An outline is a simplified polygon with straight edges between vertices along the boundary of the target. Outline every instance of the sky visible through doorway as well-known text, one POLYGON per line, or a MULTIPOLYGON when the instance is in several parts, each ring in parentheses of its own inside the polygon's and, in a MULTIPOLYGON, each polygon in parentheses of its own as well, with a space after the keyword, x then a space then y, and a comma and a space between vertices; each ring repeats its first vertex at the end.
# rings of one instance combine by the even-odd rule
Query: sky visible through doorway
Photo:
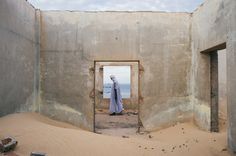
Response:
POLYGON ((130 89, 131 77, 131 73, 130 66, 104 66, 103 69, 103 97, 105 98, 109 98, 110 96, 111 86, 113 82, 111 81, 110 76, 110 75, 114 75, 118 81, 120 85, 121 90, 121 94, 123 98, 129 98, 130 96, 130 89))

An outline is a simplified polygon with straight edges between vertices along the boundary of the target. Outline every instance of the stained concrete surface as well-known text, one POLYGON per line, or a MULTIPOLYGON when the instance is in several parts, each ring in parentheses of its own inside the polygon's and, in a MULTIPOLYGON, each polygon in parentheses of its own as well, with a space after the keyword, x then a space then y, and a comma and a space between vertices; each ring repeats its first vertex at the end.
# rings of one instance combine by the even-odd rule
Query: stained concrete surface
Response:
POLYGON ((199 52, 210 48, 220 44, 226 42, 226 27, 225 25, 226 21, 225 14, 228 10, 225 5, 223 1, 215 0, 207 1, 201 6, 193 13, 192 24, 192 68, 193 66, 192 73, 192 81, 191 79, 192 87, 191 89, 193 97, 194 113, 196 123, 203 129, 210 130, 210 69, 210 58, 209 54, 203 54, 199 52))
POLYGON ((37 46, 35 25, 36 21, 35 9, 26 1, 18 0, 14 1, 10 0, 1 0, 0 3, 0 69, 0 116, 6 115, 10 113, 26 111, 35 111, 37 107, 35 101, 35 83, 36 85, 35 76, 36 78, 35 71, 37 71, 35 64, 37 60, 36 55, 40 51, 37 51, 36 46, 37 46))
POLYGON ((144 97, 140 105, 140 118, 146 129, 153 130, 177 121, 189 119, 192 117, 192 106, 190 102, 189 84, 191 60, 190 33, 190 28, 191 14, 185 13, 136 12, 80 12, 58 11, 43 11, 41 14, 42 18, 41 35, 41 73, 42 103, 40 107, 43 113, 64 121, 68 121, 90 130, 93 130, 93 98, 89 97, 93 87, 94 73, 89 70, 94 67, 94 60, 139 60, 144 69, 140 76, 140 96, 144 97), (69 112, 63 115, 58 114, 61 105, 67 106, 81 113, 81 116, 71 116, 69 112), (50 111, 47 111, 49 107, 50 111))
POLYGON ((228 140, 228 144, 231 150, 235 155, 236 153, 236 97, 236 67, 235 69, 236 63, 236 14, 236 1, 232 1, 226 0, 227 4, 229 7, 227 14, 228 19, 227 22, 227 31, 228 29, 227 38, 227 94, 228 114, 228 140))
POLYGON ((231 147, 232 151, 236 151, 236 137, 236 131, 235 116, 232 114, 235 114, 235 97, 234 93, 235 85, 235 78, 236 74, 234 66, 235 66, 235 44, 236 14, 236 1, 228 0, 208 0, 193 13, 192 24, 192 78, 191 77, 194 112, 194 118, 196 122, 201 128, 206 129, 210 129, 210 122, 209 118, 210 110, 210 98, 209 65, 210 61, 209 54, 203 53, 199 53, 205 50, 216 46, 223 43, 226 43, 227 59, 227 94, 228 116, 229 125, 228 128, 228 132, 229 146, 231 147))
POLYGON ((225 129, 223 128, 227 128, 227 94, 227 80, 226 73, 227 75, 226 60, 226 50, 222 50, 218 51, 218 65, 219 71, 218 69, 219 75, 219 113, 219 130, 222 131, 225 129))

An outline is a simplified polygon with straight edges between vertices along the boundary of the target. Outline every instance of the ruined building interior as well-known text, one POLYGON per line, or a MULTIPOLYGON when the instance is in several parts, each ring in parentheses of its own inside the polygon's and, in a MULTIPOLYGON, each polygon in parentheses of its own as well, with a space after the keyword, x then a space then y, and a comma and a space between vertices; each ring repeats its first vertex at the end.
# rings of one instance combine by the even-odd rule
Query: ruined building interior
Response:
POLYGON ((37 112, 56 120, 66 122, 88 131, 96 131, 96 113, 100 109, 106 109, 108 105, 108 99, 103 99, 102 95, 104 66, 130 66, 131 91, 129 99, 124 99, 124 105, 127 110, 132 109, 130 116, 135 115, 135 126, 144 131, 155 131, 186 121, 191 121, 203 131, 219 132, 221 122, 218 117, 223 116, 223 120, 227 120, 227 136, 228 148, 232 153, 236 152, 236 10, 236 0, 207 0, 192 13, 182 12, 178 13, 151 11, 119 11, 43 11, 37 9, 25 0, 0 0, 0 117, 17 112, 37 112), (220 105, 218 79, 224 79, 227 90, 227 105, 220 105), (226 57, 226 77, 217 76, 222 70, 218 69, 219 57, 226 57), (220 115, 218 110, 222 110, 220 115))

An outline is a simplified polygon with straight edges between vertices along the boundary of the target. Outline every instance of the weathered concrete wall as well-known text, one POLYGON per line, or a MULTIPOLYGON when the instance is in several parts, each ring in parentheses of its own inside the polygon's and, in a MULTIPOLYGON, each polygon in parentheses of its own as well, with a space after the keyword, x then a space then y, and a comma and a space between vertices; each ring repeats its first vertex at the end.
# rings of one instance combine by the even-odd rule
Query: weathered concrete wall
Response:
POLYGON ((234 0, 226 0, 227 10, 226 14, 227 22, 227 93, 228 97, 227 101, 228 105, 228 140, 229 146, 231 150, 235 155, 236 153, 236 97, 236 67, 235 69, 236 63, 236 10, 236 1, 234 0))
POLYGON ((228 10, 223 7, 226 7, 222 0, 208 0, 193 13, 192 24, 192 68, 193 66, 192 75, 192 80, 191 78, 192 87, 194 111, 194 118, 197 124, 203 129, 210 130, 210 70, 210 58, 209 54, 203 53, 199 53, 205 50, 221 44, 226 42, 226 29, 225 22, 226 24, 225 11, 228 10))
POLYGON ((80 12, 58 11, 46 11, 42 12, 41 31, 41 74, 42 80, 41 84, 42 96, 41 112, 58 119, 72 123, 89 130, 93 130, 93 98, 88 97, 93 89, 94 73, 89 69, 95 66, 93 60, 139 60, 144 69, 140 77, 141 95, 143 99, 140 104, 140 113, 141 120, 145 128, 149 130, 157 129, 172 124, 177 121, 189 120, 192 116, 192 108, 189 90, 190 69, 191 61, 190 32, 190 24, 191 18, 190 14, 184 13, 139 12, 80 12))
POLYGON ((34 100, 36 95, 34 91, 36 84, 35 76, 36 66, 36 25, 36 13, 34 8, 27 2, 23 0, 1 0, 0 3, 0 69, 0 116, 19 111, 32 111, 36 110, 36 106, 34 100))
POLYGON ((210 67, 209 54, 200 52, 214 47, 212 50, 215 50, 221 48, 216 46, 226 42, 227 60, 227 88, 228 100, 227 98, 228 106, 228 119, 229 123, 228 128, 228 139, 230 148, 232 151, 236 151, 236 112, 236 102, 235 98, 236 94, 236 70, 235 68, 236 58, 236 0, 208 0, 193 13, 192 24, 192 79, 191 77, 194 109, 194 115, 196 123, 201 127, 205 129, 210 129, 210 82, 209 78, 210 70, 209 72, 210 67))
POLYGON ((218 70, 219 78, 219 118, 222 123, 220 124, 224 124, 225 121, 226 123, 227 117, 227 78, 226 73, 227 75, 226 60, 226 50, 219 50, 218 53, 218 64, 219 72, 218 70))

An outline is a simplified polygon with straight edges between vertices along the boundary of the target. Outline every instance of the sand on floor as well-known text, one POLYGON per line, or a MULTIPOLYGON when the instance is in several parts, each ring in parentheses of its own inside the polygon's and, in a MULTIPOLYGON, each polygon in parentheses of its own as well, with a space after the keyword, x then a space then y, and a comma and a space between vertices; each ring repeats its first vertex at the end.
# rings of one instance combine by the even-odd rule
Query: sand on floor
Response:
POLYGON ((104 134, 114 136, 123 136, 135 134, 138 129, 138 115, 137 111, 133 110, 125 110, 123 111, 123 115, 120 115, 110 116, 108 110, 100 109, 98 110, 96 110, 95 119, 95 132, 100 134, 104 134))
POLYGON ((44 116, 34 113, 20 113, 16 114, 13 114, 0 118, 0 138, 7 136, 14 136, 19 142, 14 152, 20 156, 28 156, 32 151, 45 152, 49 156, 107 156, 152 156, 200 156, 198 155, 207 156, 228 156, 230 155, 227 150, 226 132, 214 133, 205 132, 200 130, 191 123, 184 123, 175 125, 169 128, 154 132, 142 134, 134 134, 124 138, 120 136, 113 136, 98 134, 82 130, 69 124, 52 120, 44 116))

